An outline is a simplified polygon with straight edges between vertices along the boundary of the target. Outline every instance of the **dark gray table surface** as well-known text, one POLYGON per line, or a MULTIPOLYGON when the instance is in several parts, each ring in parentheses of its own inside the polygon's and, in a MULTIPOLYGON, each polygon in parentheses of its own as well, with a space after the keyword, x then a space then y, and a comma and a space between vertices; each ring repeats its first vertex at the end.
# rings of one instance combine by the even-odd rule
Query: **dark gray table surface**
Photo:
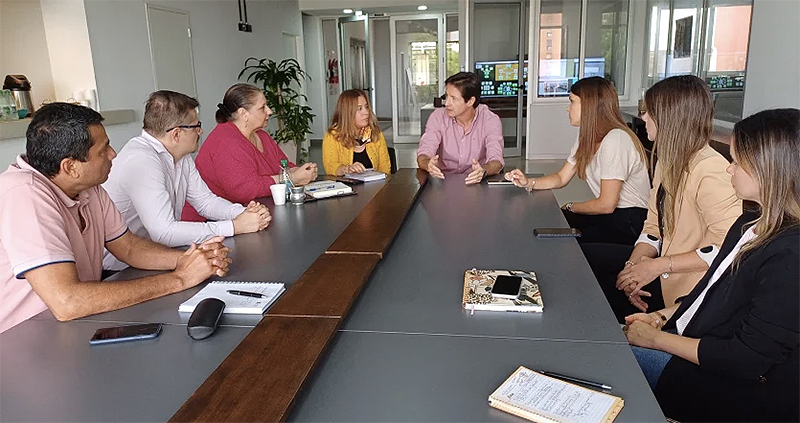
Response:
POLYGON ((339 333, 330 350, 298 399, 288 421, 374 421, 521 422, 526 421, 490 407, 487 402, 489 395, 521 365, 531 368, 558 372, 605 383, 612 387, 610 393, 622 397, 626 404, 615 422, 645 422, 665 420, 630 350, 628 345, 577 342, 541 341, 465 337, 345 332, 339 333))
POLYGON ((577 243, 573 238, 537 239, 532 233, 534 227, 568 227, 551 191, 527 192, 523 189, 505 186, 464 186, 463 178, 455 176, 444 180, 431 180, 423 191, 386 256, 379 264, 343 326, 345 330, 364 331, 461 335, 534 339, 579 340, 627 343, 577 243), (528 270, 537 274, 544 305, 544 313, 523 313, 475 312, 473 316, 462 308, 463 274, 470 268, 528 270))
MULTIPOLYGON (((384 185, 385 181, 378 181, 353 186, 358 195, 319 200, 299 206, 288 204, 275 206, 270 198, 261 199, 263 204, 268 206, 273 217, 271 224, 266 230, 257 233, 243 234, 226 239, 223 243, 231 248, 232 264, 225 278, 214 277, 210 280, 247 281, 276 281, 285 283, 287 290, 317 258, 341 233, 384 185)), ((81 320, 115 323, 158 322, 174 324, 185 324, 189 317, 189 313, 178 313, 178 306, 199 291, 205 284, 171 295, 119 310, 86 317, 81 320)), ((221 324, 239 326, 255 326, 262 316, 244 315, 224 315, 221 324)), ((107 281, 131 279, 160 273, 129 268, 111 277, 107 281)), ((55 320, 52 313, 48 310, 39 314, 35 319, 55 320)))
POLYGON ((95 330, 106 325, 101 322, 78 321, 66 323, 44 320, 28 320, 0 335, 0 420, 5 421, 58 422, 167 421, 196 389, 240 342, 252 328, 222 327, 212 337, 202 341, 194 341, 187 336, 186 327, 178 325, 165 325, 159 339, 98 346, 90 346, 88 342, 95 330))
MULTIPOLYGON (((290 419, 300 421, 522 421, 487 405, 487 396, 521 364, 609 383, 627 403, 618 421, 664 421, 663 417, 600 290, 574 239, 537 240, 532 234, 533 227, 567 227, 551 192, 526 193, 523 189, 500 186, 463 186, 463 177, 432 181, 425 187, 394 242, 372 276, 326 356, 303 391, 290 419), (460 308, 464 271, 470 267, 533 270, 538 274, 546 311, 540 314, 476 312, 472 315, 460 308)), ((177 313, 177 307, 200 287, 128 308, 67 323, 57 323, 48 311, 0 335, 0 417, 4 421, 166 421, 260 320, 260 316, 227 316, 217 334, 205 341, 192 341, 185 333, 186 316, 177 313), (168 322, 160 339, 90 348, 88 341, 95 329, 116 324, 155 321, 168 322)), ((290 286, 382 187, 383 182, 357 186, 357 196, 306 204, 302 207, 269 205, 275 217, 270 228, 263 233, 242 235, 225 240, 233 249, 234 264, 225 280, 280 280, 290 286)), ((129 269, 116 277, 131 278, 146 273, 129 269)))

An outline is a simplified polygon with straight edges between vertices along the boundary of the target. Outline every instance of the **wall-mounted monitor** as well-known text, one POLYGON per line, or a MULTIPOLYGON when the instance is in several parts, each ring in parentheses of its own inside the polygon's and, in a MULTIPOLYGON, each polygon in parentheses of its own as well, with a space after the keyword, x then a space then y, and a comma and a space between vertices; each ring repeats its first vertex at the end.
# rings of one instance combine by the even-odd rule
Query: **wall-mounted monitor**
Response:
MULTIPOLYGON (((519 90, 519 61, 497 61, 475 62, 475 71, 479 78, 481 89, 481 97, 517 97, 519 90)), ((524 90, 523 94, 527 96, 528 88, 528 61, 526 60, 523 67, 522 77, 524 81, 524 90)))

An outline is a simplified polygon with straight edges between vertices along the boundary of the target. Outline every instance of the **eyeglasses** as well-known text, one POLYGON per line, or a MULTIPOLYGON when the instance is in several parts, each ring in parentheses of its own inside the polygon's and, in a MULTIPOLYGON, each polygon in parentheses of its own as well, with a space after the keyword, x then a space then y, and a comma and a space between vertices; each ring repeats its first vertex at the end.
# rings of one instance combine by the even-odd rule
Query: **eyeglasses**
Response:
POLYGON ((195 130, 201 129, 202 122, 198 122, 197 124, 193 125, 178 125, 167 130, 166 132, 169 132, 177 128, 188 129, 197 129, 195 130))

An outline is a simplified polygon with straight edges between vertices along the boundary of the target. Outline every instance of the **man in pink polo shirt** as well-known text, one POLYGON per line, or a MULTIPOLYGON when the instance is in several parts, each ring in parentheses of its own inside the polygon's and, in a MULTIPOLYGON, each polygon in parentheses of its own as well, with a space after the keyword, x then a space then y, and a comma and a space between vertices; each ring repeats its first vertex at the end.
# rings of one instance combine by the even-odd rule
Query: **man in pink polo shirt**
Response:
POLYGON ((503 138, 500 118, 485 105, 480 104, 480 84, 476 74, 464 72, 460 72, 446 79, 446 108, 435 110, 428 119, 425 132, 420 139, 417 160, 419 168, 428 171, 431 176, 442 179, 446 178, 444 172, 462 173, 470 172, 464 180, 467 185, 479 183, 483 177, 498 174, 503 168, 503 138))
POLYGON ((109 142, 100 114, 88 108, 64 103, 53 103, 38 110, 27 130, 26 154, 20 156, 0 177, 0 333, 49 308, 58 320, 65 321, 125 307, 195 286, 214 274, 225 275, 229 264, 228 249, 220 244, 222 238, 214 238, 198 246, 193 244, 186 252, 175 250, 139 237, 128 231, 120 214, 100 184, 107 179, 115 153, 109 142), (104 247, 120 259, 134 267, 155 270, 174 270, 168 273, 124 282, 100 282, 104 247))

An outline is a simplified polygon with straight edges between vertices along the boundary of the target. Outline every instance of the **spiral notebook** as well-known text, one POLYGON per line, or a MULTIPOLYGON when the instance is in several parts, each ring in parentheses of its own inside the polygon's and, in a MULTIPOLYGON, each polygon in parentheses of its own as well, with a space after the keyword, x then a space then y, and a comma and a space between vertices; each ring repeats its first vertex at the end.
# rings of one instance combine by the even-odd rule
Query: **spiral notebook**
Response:
POLYGON ((178 312, 193 312, 199 302, 207 298, 217 298, 225 302, 224 314, 263 314, 269 307, 285 290, 284 284, 275 282, 251 282, 229 281, 216 281, 208 284, 196 294, 179 306, 178 312), (227 291, 242 291, 262 295, 263 297, 235 295, 227 291))
POLYGON ((624 401, 618 397, 553 378, 521 366, 488 398, 490 406, 520 417, 539 423, 609 423, 613 421, 624 406, 624 401))

